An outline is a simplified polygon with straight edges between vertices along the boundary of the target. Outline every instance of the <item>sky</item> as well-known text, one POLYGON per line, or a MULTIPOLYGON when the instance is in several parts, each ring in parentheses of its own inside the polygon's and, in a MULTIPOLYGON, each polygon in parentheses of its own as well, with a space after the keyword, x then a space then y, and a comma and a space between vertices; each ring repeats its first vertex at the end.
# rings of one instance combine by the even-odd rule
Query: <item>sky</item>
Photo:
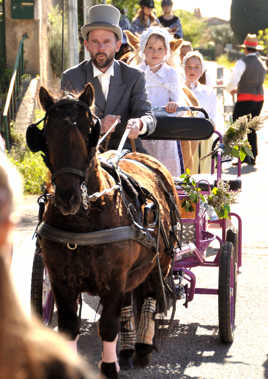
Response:
POLYGON ((231 4, 232 0, 173 0, 174 5, 173 8, 174 10, 179 9, 187 10, 188 11, 193 12, 195 8, 200 8, 202 17, 216 17, 227 20, 230 20, 230 12, 231 4))

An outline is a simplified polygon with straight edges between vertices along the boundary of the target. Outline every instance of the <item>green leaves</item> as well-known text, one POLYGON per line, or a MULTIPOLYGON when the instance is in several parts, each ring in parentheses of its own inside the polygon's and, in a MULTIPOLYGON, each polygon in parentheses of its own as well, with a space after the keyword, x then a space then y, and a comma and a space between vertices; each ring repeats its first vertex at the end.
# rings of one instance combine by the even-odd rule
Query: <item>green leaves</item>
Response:
POLYGON ((217 186, 212 188, 209 194, 203 195, 195 180, 190 176, 190 172, 187 168, 186 172, 179 177, 184 180, 180 185, 185 194, 182 200, 181 206, 187 211, 193 212, 194 208, 194 204, 196 204, 200 201, 213 207, 219 219, 228 219, 230 214, 230 205, 235 202, 236 197, 237 193, 230 190, 229 185, 222 180, 218 182, 217 186))
POLYGON ((225 155, 229 155, 238 158, 242 161, 244 160, 246 156, 253 158, 252 150, 247 138, 248 133, 250 133, 251 129, 258 130, 263 126, 263 118, 259 116, 252 118, 250 115, 246 115, 239 118, 231 125, 229 127, 226 131, 223 136, 224 152, 225 155))
POLYGON ((193 212, 194 208, 194 204, 197 204, 199 200, 205 201, 205 198, 197 184, 195 180, 190 175, 190 170, 186 168, 186 172, 179 177, 184 180, 183 181, 180 185, 183 190, 184 191, 186 196, 183 198, 182 203, 182 207, 187 211, 193 212))

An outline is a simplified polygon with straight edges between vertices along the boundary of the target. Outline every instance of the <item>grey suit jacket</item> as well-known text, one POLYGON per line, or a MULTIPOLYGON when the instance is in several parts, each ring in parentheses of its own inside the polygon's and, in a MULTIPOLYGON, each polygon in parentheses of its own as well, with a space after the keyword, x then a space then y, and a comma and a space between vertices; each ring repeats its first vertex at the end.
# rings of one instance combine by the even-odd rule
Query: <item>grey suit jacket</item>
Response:
MULTIPOLYGON (((131 67, 120 61, 114 61, 114 76, 111 76, 108 96, 106 101, 102 91, 100 83, 97 77, 93 78, 93 69, 91 61, 86 60, 77 65, 67 70, 62 74, 61 87, 63 91, 74 91, 79 92, 83 90, 85 85, 89 82, 93 84, 95 91, 95 112, 98 117, 102 118, 108 114, 121 115, 121 122, 116 128, 115 132, 111 134, 110 142, 108 148, 111 149, 116 149, 124 132, 127 121, 131 118, 141 118, 147 129, 146 134, 151 134, 155 129, 156 121, 151 112, 151 104, 148 99, 145 87, 145 80, 143 72, 135 68, 131 67)), ((141 141, 138 137, 136 144, 137 151, 144 152, 141 141)), ((129 140, 124 147, 130 148, 129 140)))

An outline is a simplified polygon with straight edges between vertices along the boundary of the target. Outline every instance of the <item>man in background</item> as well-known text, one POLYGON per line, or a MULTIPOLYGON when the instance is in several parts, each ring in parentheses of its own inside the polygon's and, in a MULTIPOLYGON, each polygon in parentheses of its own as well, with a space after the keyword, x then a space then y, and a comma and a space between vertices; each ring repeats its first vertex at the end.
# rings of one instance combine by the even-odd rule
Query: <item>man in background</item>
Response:
MULTIPOLYGON (((227 85, 227 90, 234 96, 236 93, 237 99, 234 107, 233 116, 233 121, 237 120, 240 117, 246 115, 250 115, 254 117, 259 115, 262 109, 264 100, 264 92, 263 85, 267 68, 267 67, 258 55, 258 51, 263 49, 259 44, 255 34, 248 34, 245 39, 243 44, 239 46, 244 49, 244 56, 237 61, 235 65, 229 81, 227 85)), ((255 165, 258 152, 257 143, 257 135, 255 130, 251 129, 251 131, 248 135, 248 140, 251 147, 254 158, 246 157, 244 161, 245 162, 250 165, 255 165)))

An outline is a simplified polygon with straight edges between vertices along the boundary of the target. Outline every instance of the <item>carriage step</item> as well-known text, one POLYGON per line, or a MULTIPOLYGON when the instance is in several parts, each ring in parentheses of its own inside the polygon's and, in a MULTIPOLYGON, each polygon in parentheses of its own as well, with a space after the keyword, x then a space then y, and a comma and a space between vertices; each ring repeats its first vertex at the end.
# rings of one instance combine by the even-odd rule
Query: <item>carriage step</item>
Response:
POLYGON ((183 243, 181 247, 181 250, 180 248, 176 248, 173 250, 175 254, 175 261, 179 261, 187 258, 193 256, 196 249, 196 245, 192 242, 188 242, 190 243, 183 243))

